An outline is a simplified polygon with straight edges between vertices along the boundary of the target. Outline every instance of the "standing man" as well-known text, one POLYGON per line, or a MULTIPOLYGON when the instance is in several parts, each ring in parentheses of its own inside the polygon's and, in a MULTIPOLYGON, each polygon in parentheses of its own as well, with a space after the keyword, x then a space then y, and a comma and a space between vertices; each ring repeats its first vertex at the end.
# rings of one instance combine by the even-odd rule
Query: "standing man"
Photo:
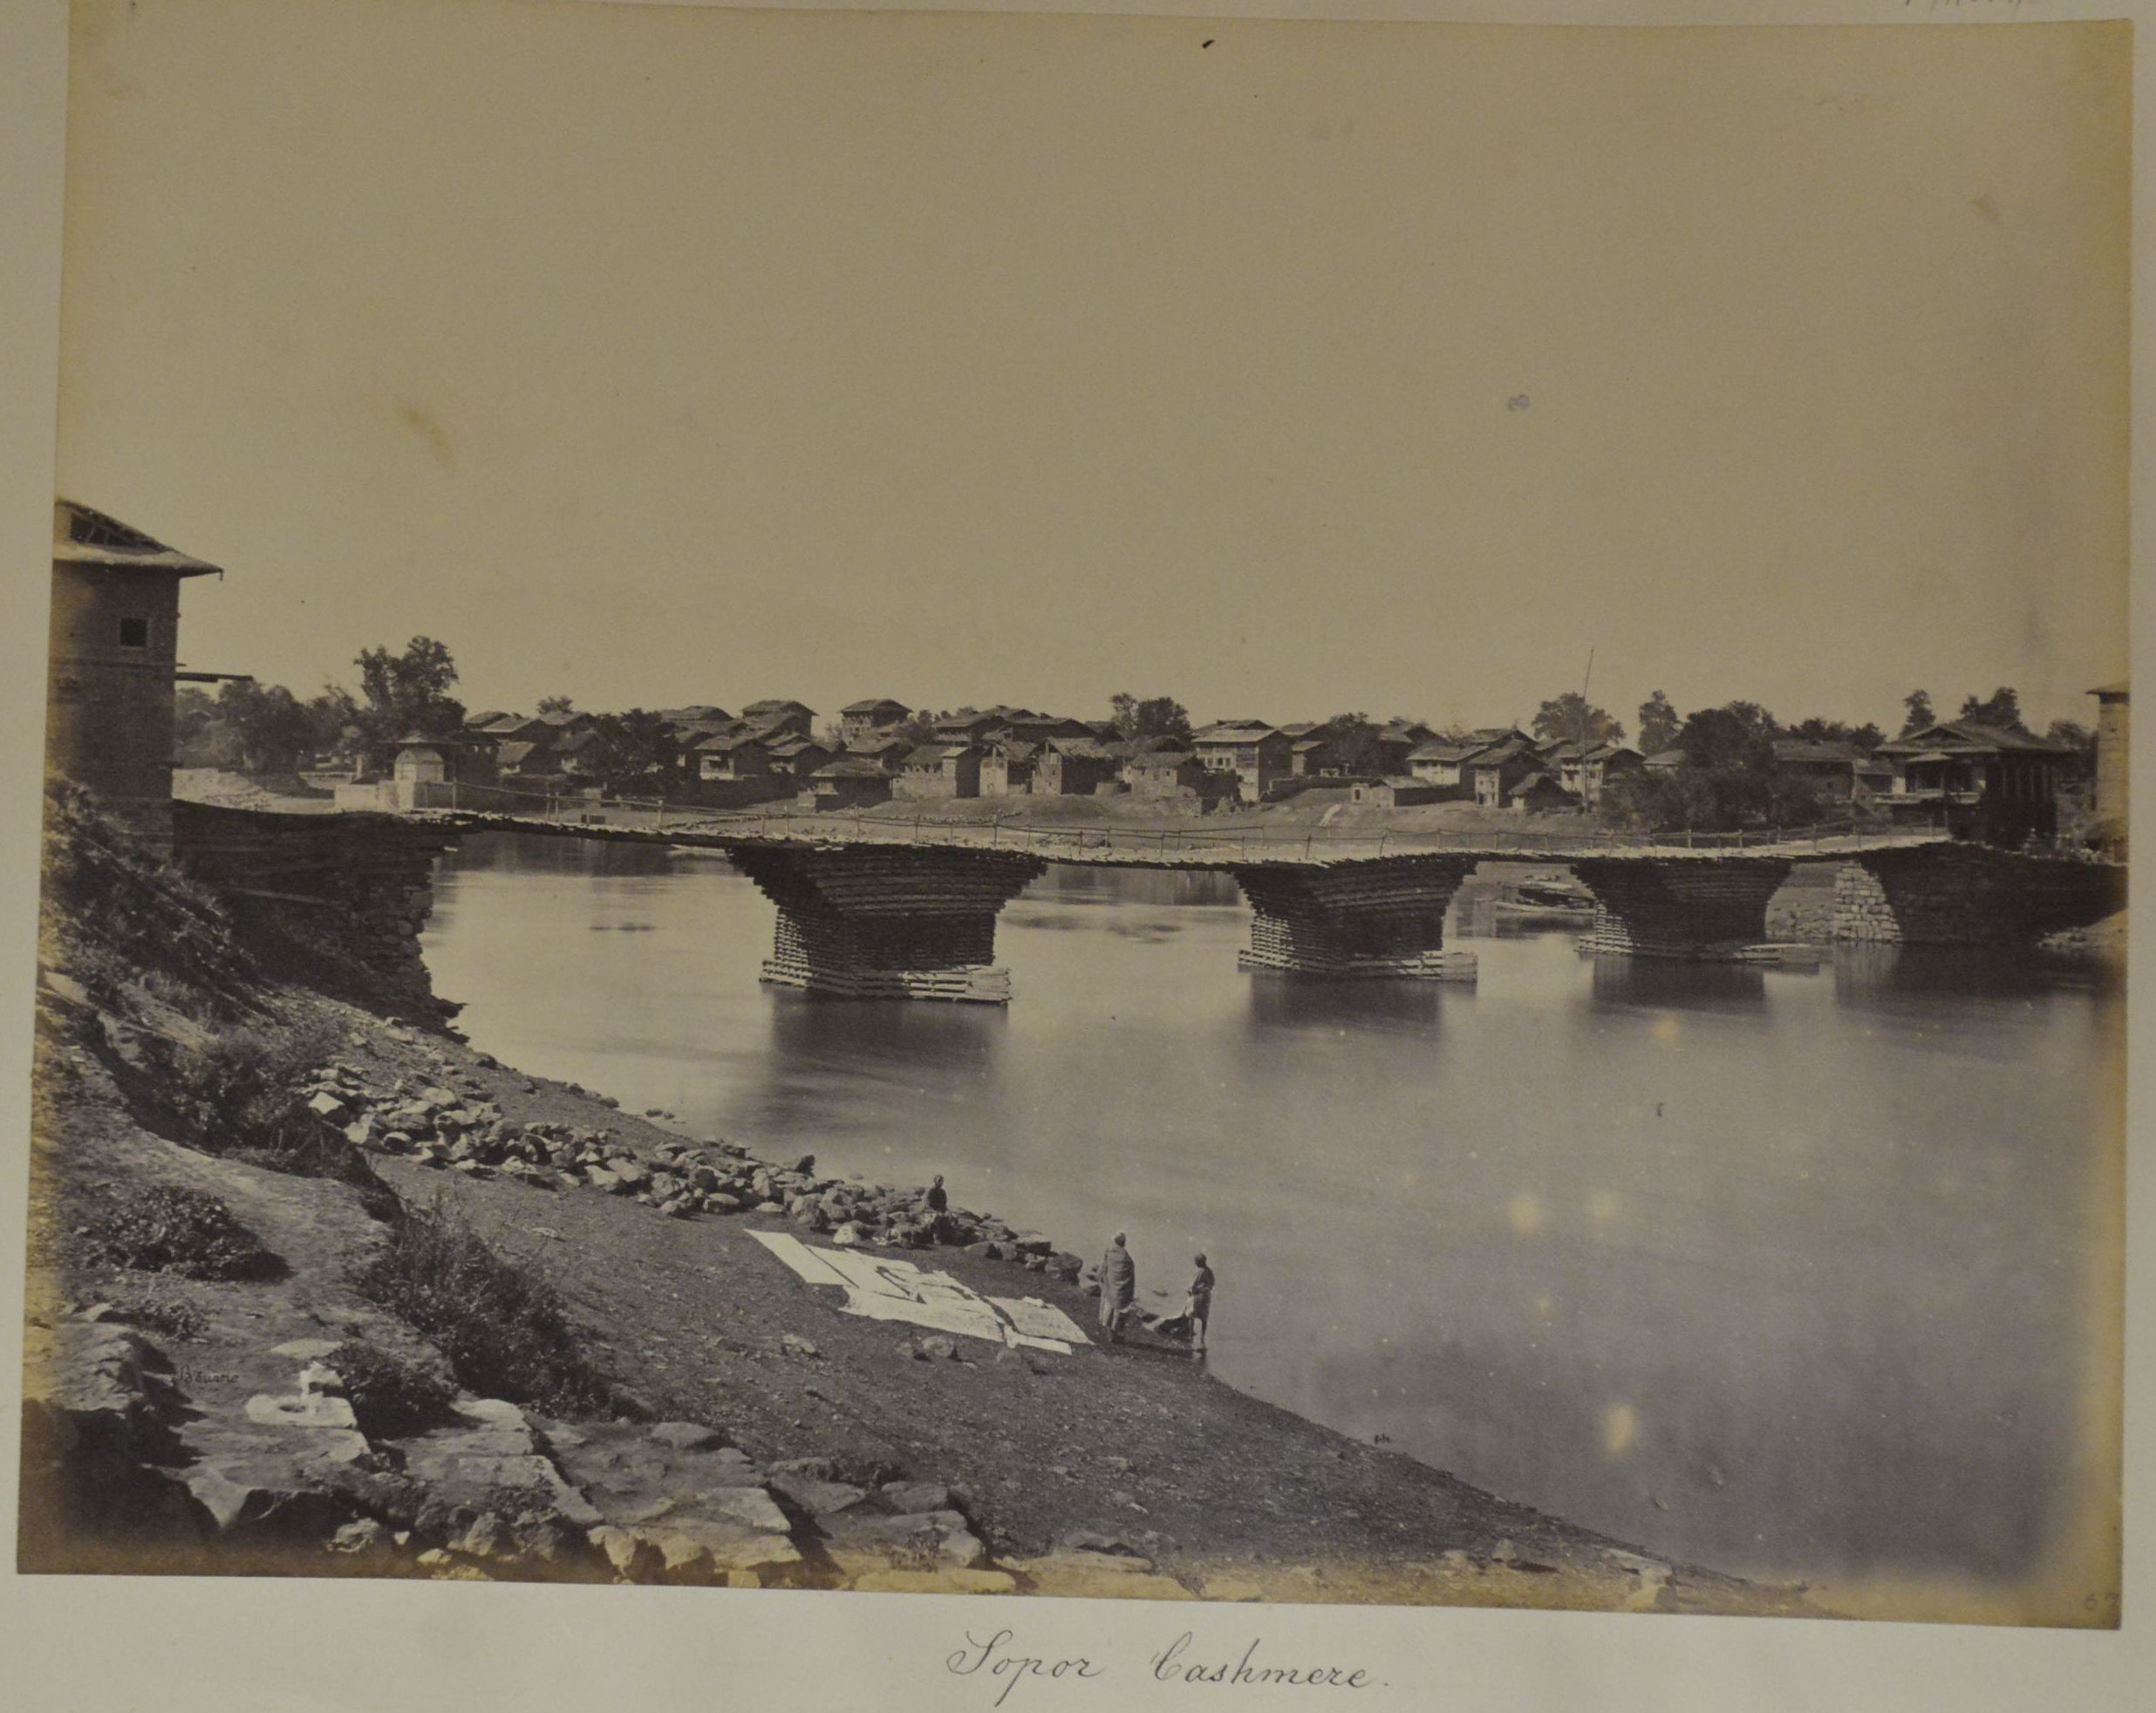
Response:
POLYGON ((950 1241, 952 1223, 948 1215, 948 1197, 944 1186, 944 1177, 938 1173, 923 1198, 928 1211, 931 1241, 940 1243, 950 1241))
POLYGON ((1110 1343, 1120 1342, 1120 1327, 1135 1299, 1135 1263, 1127 1248, 1125 1233, 1117 1232, 1100 1266, 1101 1320, 1110 1343))
POLYGON ((1202 1358, 1205 1354, 1210 1309, 1216 1278, 1208 1264, 1206 1255, 1201 1252, 1194 1259, 1196 1271, 1188 1291, 1185 1312, 1191 1324, 1193 1358, 1202 1358))

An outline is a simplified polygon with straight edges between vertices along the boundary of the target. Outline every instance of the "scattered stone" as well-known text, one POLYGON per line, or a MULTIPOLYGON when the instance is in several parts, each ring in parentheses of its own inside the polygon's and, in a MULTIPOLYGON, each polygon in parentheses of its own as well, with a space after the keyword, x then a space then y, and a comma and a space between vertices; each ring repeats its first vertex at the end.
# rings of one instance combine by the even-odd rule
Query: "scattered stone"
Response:
POLYGON ((348 1557, 372 1559, 385 1556, 394 1549, 391 1532, 385 1524, 373 1518, 364 1518, 346 1524, 337 1530, 328 1543, 328 1550, 348 1557))
POLYGON ((959 1355, 959 1348, 954 1340, 943 1334, 931 1334, 918 1341, 919 1352, 924 1359, 955 1360, 959 1355))
POLYGON ((668 1421, 656 1424, 648 1430, 647 1437, 681 1450, 702 1450, 720 1449, 725 1445, 723 1437, 716 1430, 704 1425, 683 1421, 668 1421))
POLYGON ((500 1559, 509 1555, 514 1549, 514 1539, 508 1526, 501 1517, 492 1512, 483 1512, 460 1534, 447 1543, 448 1551, 466 1557, 481 1559, 500 1559))
POLYGON ((819 1348, 810 1341, 796 1334, 788 1333, 781 1335, 781 1346, 787 1354, 808 1358, 819 1357, 822 1354, 819 1348))
POLYGON ((798 1474, 774 1475, 770 1484, 802 1509, 816 1517, 833 1516, 849 1510, 866 1500, 866 1491, 858 1486, 798 1474))
POLYGON ((949 1489, 941 1484, 918 1482, 888 1484, 878 1490, 878 1498, 894 1512, 904 1514, 914 1514, 952 1509, 952 1498, 949 1489))
POLYGON ((623 1528, 604 1525, 589 1530, 586 1538, 607 1559, 619 1577, 631 1582, 655 1581, 665 1566, 662 1553, 652 1542, 623 1528))

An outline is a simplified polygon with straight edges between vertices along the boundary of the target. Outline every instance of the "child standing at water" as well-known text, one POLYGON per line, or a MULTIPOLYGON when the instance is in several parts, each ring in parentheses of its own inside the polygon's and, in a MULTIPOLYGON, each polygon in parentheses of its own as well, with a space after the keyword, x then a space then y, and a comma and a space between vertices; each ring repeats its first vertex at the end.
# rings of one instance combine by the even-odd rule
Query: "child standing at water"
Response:
POLYGON ((1203 1357, 1205 1353, 1210 1308, 1215 1285, 1215 1276, 1203 1252, 1194 1258, 1195 1273, 1188 1290, 1185 1312, 1191 1325, 1193 1358, 1203 1357))

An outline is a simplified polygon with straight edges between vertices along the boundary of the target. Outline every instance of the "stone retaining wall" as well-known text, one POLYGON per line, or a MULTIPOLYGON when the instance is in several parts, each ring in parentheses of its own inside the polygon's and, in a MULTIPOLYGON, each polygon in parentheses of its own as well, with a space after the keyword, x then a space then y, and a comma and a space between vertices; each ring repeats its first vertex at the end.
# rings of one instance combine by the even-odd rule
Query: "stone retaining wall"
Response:
POLYGON ((2127 874, 2123 866, 2037 857, 1972 843, 1867 854, 1837 871, 1834 934, 1839 940, 1942 945, 2018 944, 2100 920, 2125 907, 2127 874))
POLYGON ((417 1016, 447 1017, 457 1007, 435 998, 419 940, 433 901, 432 879, 435 859, 456 839, 454 832, 394 817, 361 815, 278 814, 181 802, 174 803, 175 860, 221 897, 243 934, 255 944, 297 951, 364 990, 358 997, 417 1016))

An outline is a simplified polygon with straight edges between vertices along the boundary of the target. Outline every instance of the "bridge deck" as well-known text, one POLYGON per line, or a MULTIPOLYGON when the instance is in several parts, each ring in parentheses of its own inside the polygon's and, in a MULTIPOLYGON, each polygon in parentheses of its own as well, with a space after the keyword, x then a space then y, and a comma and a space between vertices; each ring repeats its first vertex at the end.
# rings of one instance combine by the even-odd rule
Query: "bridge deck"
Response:
POLYGON ((1605 833, 1571 835, 1476 829, 1459 833, 1238 828, 1153 829, 1116 827, 1045 827, 1006 822, 905 822, 872 816, 756 815, 668 820, 662 814, 638 824, 470 810, 428 810, 405 818, 464 829, 704 848, 867 845, 1000 851, 1082 865, 1220 870, 1257 864, 1315 866, 1427 855, 1495 861, 1571 862, 1589 859, 1658 863, 1776 859, 1797 863, 1841 862, 1859 852, 1952 843, 1946 833, 1914 829, 1750 835, 1699 835, 1687 841, 1605 833))

